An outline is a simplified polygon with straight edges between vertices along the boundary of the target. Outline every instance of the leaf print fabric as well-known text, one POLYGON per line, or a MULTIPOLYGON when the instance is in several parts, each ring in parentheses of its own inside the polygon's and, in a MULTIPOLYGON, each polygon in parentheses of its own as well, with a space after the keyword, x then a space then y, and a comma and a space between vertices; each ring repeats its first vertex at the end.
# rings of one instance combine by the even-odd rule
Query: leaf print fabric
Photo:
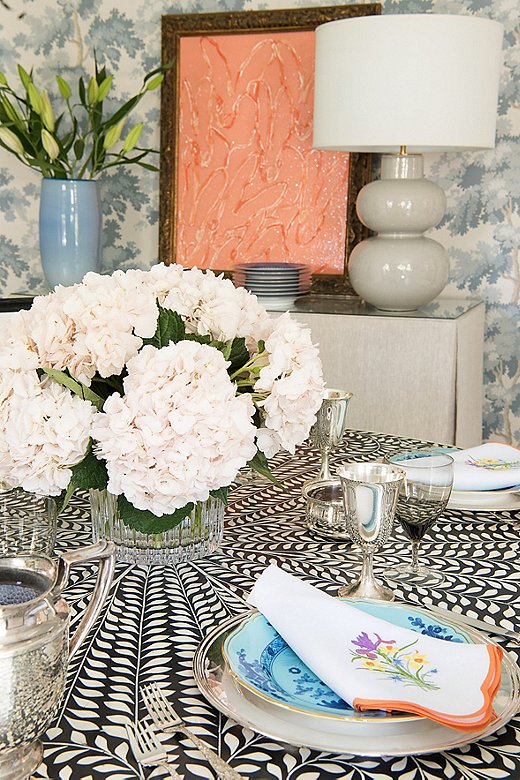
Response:
POLYGON ((473 731, 486 725, 493 719, 493 699, 500 686, 502 649, 493 644, 470 644, 445 642, 425 634, 420 635, 375 616, 366 614, 352 605, 328 595, 271 564, 258 578, 248 599, 264 616, 305 664, 339 696, 357 709, 401 710, 423 715, 446 726, 463 731, 473 731))

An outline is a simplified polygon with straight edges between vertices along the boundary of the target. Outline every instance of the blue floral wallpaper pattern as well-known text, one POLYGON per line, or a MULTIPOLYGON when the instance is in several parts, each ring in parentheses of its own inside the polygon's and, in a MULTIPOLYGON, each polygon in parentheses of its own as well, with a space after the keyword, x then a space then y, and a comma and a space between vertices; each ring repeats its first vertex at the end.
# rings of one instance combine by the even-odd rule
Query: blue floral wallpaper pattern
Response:
MULTIPOLYGON (((383 0, 383 13, 448 13, 481 15, 496 19, 505 26, 504 64, 501 83, 496 149, 481 153, 428 156, 425 172, 445 189, 449 203, 444 221, 432 234, 447 247, 451 260, 451 276, 445 295, 482 298, 486 303, 485 385, 484 438, 520 444, 520 109, 520 27, 517 1, 511 0, 383 0)), ((0 68, 11 80, 20 61, 27 70, 32 67, 39 84, 55 90, 53 75, 57 70, 73 81, 85 70, 92 72, 94 51, 115 78, 115 93, 121 101, 133 94, 144 73, 156 66, 160 57, 160 20, 161 14, 244 10, 319 5, 311 0, 268 0, 184 0, 180 2, 133 0, 0 0, 0 68)), ((107 272, 117 268, 148 267, 157 260, 159 182, 158 174, 127 167, 103 177, 104 238, 103 267, 107 272)), ((38 176, 0 148, 0 294, 45 289, 39 262, 37 226, 40 182, 38 176)), ((159 94, 151 93, 133 117, 145 122, 143 145, 159 148, 159 94)))

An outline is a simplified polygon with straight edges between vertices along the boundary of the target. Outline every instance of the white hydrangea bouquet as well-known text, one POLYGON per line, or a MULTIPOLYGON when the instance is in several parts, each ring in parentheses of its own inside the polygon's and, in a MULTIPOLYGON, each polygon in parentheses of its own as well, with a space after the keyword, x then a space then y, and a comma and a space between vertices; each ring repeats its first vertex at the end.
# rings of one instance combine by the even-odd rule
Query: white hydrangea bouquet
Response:
POLYGON ((117 497, 118 511, 125 524, 144 533, 156 533, 175 527, 197 504, 212 495, 226 501, 226 490, 245 464, 269 475, 268 459, 282 449, 292 452, 307 438, 325 391, 319 355, 308 330, 285 314, 272 319, 252 294, 211 272, 160 264, 146 270, 117 271, 110 276, 88 273, 82 282, 71 287, 58 286, 50 295, 35 298, 30 310, 13 314, 0 349, 0 481, 9 487, 58 498, 64 506, 76 488, 106 490, 117 497))

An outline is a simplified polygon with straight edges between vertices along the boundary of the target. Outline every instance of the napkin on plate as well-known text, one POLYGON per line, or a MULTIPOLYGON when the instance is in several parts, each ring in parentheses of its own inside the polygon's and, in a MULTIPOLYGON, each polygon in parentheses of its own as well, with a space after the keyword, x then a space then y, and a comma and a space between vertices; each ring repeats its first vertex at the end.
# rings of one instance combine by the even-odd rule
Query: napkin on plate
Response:
POLYGON ((258 578, 247 601, 257 607, 285 641, 310 669, 338 695, 357 709, 374 709, 407 711, 428 717, 446 726, 465 731, 477 731, 495 718, 492 707, 493 699, 500 686, 502 649, 496 645, 452 643, 420 634, 366 614, 352 605, 328 595, 271 564, 258 578))
POLYGON ((510 445, 498 443, 488 443, 464 450, 449 452, 454 459, 454 490, 491 490, 512 487, 520 484, 520 450, 510 445))

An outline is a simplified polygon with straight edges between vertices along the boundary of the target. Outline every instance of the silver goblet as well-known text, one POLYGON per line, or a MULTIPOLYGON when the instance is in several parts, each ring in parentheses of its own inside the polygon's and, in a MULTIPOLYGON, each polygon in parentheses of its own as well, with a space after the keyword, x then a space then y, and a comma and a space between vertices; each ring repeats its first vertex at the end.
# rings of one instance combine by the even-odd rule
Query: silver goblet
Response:
POLYGON ((338 595, 343 596, 390 601, 394 599, 393 591, 379 584, 373 575, 373 555, 388 539, 392 529, 399 489, 405 477, 405 470, 389 464, 372 462, 370 463, 346 463, 339 467, 337 472, 342 484, 346 526, 350 533, 352 540, 361 547, 363 557, 360 577, 353 585, 339 588, 338 595))
POLYGON ((346 416, 349 401, 353 393, 337 389, 327 389, 320 408, 317 414, 317 419, 310 432, 309 437, 312 444, 319 449, 321 456, 321 468, 317 481, 332 480, 329 466, 329 456, 331 451, 340 444, 346 429, 346 416))

